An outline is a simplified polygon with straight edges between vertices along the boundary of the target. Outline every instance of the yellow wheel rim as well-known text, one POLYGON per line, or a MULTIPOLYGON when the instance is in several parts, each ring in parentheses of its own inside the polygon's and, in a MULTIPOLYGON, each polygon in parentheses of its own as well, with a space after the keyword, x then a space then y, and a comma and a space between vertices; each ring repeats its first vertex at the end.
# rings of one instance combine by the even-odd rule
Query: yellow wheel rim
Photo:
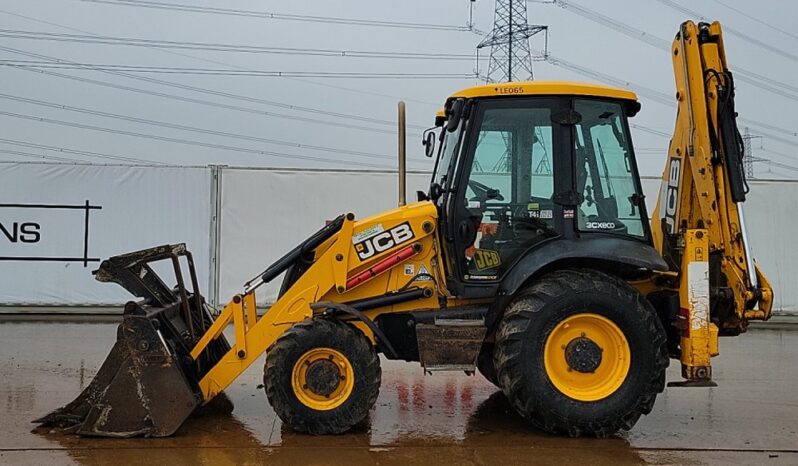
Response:
POLYGON ((628 343, 623 333, 615 323, 603 316, 589 313, 572 315, 560 322, 547 337, 544 349, 544 362, 547 375, 552 384, 563 394, 575 400, 586 402, 597 401, 612 395, 622 385, 628 374, 631 361, 631 354, 628 343))
POLYGON ((292 388, 298 400, 306 406, 312 409, 321 411, 334 409, 342 405, 352 393, 354 385, 354 370, 348 359, 341 353, 333 349, 323 347, 312 349, 303 354, 296 362, 292 371, 292 388))

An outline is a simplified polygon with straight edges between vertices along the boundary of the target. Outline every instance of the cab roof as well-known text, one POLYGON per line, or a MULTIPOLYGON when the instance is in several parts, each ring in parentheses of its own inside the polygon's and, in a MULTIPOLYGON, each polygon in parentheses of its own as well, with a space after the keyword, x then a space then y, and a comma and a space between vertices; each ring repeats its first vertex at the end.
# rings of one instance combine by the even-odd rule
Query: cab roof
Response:
POLYGON ((635 93, 625 89, 596 84, 562 81, 528 81, 526 82, 494 83, 470 87, 452 94, 449 98, 468 98, 521 95, 576 95, 638 101, 635 93))

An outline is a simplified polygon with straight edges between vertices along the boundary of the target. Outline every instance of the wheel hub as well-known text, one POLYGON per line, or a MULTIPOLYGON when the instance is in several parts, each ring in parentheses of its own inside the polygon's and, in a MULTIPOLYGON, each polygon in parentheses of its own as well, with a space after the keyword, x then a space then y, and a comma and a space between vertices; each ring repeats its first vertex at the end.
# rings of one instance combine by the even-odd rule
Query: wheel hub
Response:
POLYGON ((601 365, 603 349, 588 337, 581 336, 569 342, 565 350, 565 358, 568 365, 571 369, 581 373, 593 373, 601 365))
POLYGON ((340 383, 341 377, 339 370, 336 364, 329 360, 322 359, 312 362, 307 369, 306 374, 306 385, 310 391, 318 395, 328 397, 333 393, 340 383))
POLYGON ((352 393, 354 386, 354 368, 345 355, 336 349, 324 347, 317 347, 309 350, 299 357, 295 363, 292 373, 292 386, 294 394, 299 401, 309 408, 321 411, 335 409, 347 401, 352 393))
POLYGON ((578 401, 585 402, 597 401, 608 397, 621 387, 631 367, 631 349, 622 330, 611 320, 602 315, 584 312, 574 314, 562 320, 550 331, 544 346, 544 365, 548 379, 564 395, 578 401))

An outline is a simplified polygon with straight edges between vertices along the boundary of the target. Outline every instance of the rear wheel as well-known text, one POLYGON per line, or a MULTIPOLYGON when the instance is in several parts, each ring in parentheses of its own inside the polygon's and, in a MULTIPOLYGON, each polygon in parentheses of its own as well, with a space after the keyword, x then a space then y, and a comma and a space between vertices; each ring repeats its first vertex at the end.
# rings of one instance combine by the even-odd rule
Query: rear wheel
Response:
POLYGON ((281 420, 297 431, 315 434, 332 434, 343 433, 366 418, 378 395, 381 377, 381 371, 376 350, 366 337, 358 330, 340 321, 317 319, 297 323, 281 336, 267 354, 264 376, 264 386, 270 403, 281 420))
POLYGON ((566 433, 572 436, 591 435, 603 437, 622 429, 630 429, 642 415, 651 411, 657 394, 664 389, 665 370, 668 364, 665 333, 653 309, 637 291, 620 279, 600 272, 588 270, 563 270, 545 276, 524 291, 510 303, 497 331, 494 361, 499 384, 516 410, 536 426, 553 433, 566 433))

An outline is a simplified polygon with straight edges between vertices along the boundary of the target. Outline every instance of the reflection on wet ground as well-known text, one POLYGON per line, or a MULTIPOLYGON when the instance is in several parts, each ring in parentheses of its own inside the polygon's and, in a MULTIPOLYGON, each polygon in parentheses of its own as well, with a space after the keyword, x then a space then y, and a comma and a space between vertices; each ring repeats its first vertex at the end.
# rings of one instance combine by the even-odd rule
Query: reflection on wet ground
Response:
MULTIPOLYGON (((716 378, 721 386, 711 389, 669 389, 659 398, 652 414, 642 419, 632 431, 607 440, 557 438, 531 428, 513 412, 503 395, 481 377, 442 373, 425 377, 417 364, 383 361, 383 384, 379 398, 367 422, 346 435, 318 437, 296 434, 281 425, 259 387, 262 367, 254 365, 226 392, 236 407, 231 414, 212 410, 196 413, 172 438, 123 440, 80 438, 50 431, 30 432, 32 419, 70 401, 89 382, 113 343, 116 325, 97 323, 38 323, 0 322, 0 414, 0 464, 154 465, 159 464, 382 464, 597 464, 798 464, 798 397, 793 393, 798 381, 798 331, 754 331, 739 338, 721 340, 722 357, 716 358, 716 378)), ((677 379, 678 367, 670 367, 669 379, 677 379)))

